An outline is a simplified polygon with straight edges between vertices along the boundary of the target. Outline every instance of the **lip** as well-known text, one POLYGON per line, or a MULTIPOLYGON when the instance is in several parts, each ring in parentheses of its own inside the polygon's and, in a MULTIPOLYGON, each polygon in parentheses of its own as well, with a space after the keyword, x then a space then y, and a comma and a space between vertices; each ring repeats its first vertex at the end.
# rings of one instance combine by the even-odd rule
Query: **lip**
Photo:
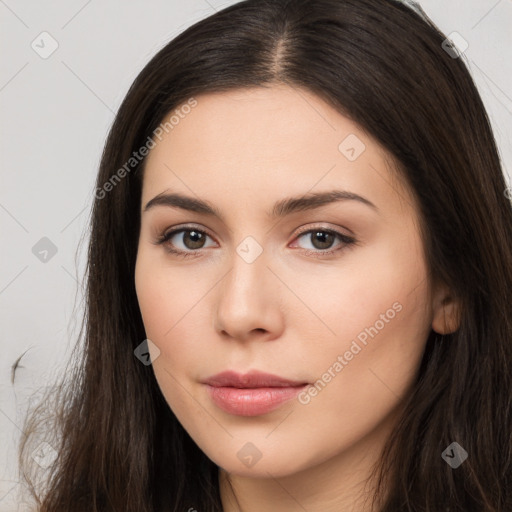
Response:
POLYGON ((243 416, 254 416, 268 413, 278 408, 287 401, 291 400, 307 386, 308 382, 290 380, 274 375, 254 370, 242 375, 234 371, 225 371, 207 378, 203 382, 210 397, 217 406, 228 413, 243 416))
POLYGON ((215 387, 257 388, 268 387, 293 387, 308 384, 306 381, 297 381, 287 379, 271 374, 254 370, 248 372, 244 374, 239 373, 235 371, 229 370, 214 375, 204 380, 203 383, 215 387))

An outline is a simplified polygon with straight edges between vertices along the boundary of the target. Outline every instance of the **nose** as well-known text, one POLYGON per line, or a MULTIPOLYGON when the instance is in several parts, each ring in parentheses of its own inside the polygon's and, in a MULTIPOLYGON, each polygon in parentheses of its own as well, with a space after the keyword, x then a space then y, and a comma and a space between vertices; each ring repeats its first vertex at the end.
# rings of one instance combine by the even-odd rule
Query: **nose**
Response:
POLYGON ((274 273, 270 270, 271 264, 267 257, 267 253, 263 251, 255 260, 245 259, 235 252, 232 258, 232 267, 220 282, 217 288, 215 298, 216 302, 214 323, 216 330, 221 336, 235 340, 246 341, 252 339, 259 339, 270 340, 280 336, 284 323, 280 289, 281 283, 274 273))

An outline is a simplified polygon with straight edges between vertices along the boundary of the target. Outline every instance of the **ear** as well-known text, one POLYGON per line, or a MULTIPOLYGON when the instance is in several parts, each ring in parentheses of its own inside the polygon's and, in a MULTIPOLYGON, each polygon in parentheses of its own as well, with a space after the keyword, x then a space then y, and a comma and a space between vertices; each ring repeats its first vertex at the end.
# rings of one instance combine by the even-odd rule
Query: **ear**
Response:
POLYGON ((439 334, 449 334, 457 331, 460 326, 461 309, 459 300, 455 299, 449 288, 444 284, 437 286, 437 289, 433 295, 432 312, 433 310, 432 329, 439 334))

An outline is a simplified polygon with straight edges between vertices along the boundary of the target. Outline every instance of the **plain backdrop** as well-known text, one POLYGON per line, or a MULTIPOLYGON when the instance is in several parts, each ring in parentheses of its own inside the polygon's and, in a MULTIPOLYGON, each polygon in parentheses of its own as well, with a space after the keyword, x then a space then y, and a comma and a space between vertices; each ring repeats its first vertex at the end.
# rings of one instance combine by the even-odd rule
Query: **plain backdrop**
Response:
MULTIPOLYGON (((119 105, 133 80, 150 58, 171 39, 190 25, 235 1, 200 0, 134 1, 65 0, 43 1, 0 0, 0 38, 3 51, 0 70, 1 150, 0 223, 1 231, 0 300, 1 323, 0 344, 0 512, 25 510, 17 497, 20 488, 17 472, 17 445, 26 409, 33 401, 32 393, 42 391, 58 374, 76 339, 82 311, 82 282, 89 215, 93 198, 95 178, 105 138, 119 105), (12 383, 12 365, 24 353, 19 365, 12 383), (83 235, 86 241, 80 248, 79 241, 83 235)), ((446 35, 458 32, 468 44, 463 57, 478 86, 492 122, 508 182, 512 166, 512 0, 423 0, 420 5, 446 35)))

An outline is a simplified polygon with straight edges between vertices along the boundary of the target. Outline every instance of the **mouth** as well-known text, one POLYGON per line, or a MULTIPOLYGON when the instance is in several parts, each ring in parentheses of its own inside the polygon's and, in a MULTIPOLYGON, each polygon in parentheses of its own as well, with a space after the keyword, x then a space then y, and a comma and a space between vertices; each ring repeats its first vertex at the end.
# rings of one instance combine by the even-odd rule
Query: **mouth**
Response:
POLYGON ((242 416, 253 416, 265 414, 277 409, 286 402, 292 399, 310 384, 306 382, 287 379, 271 374, 254 371, 244 374, 240 374, 233 371, 227 371, 215 375, 203 381, 209 396, 220 409, 231 414, 242 416))

